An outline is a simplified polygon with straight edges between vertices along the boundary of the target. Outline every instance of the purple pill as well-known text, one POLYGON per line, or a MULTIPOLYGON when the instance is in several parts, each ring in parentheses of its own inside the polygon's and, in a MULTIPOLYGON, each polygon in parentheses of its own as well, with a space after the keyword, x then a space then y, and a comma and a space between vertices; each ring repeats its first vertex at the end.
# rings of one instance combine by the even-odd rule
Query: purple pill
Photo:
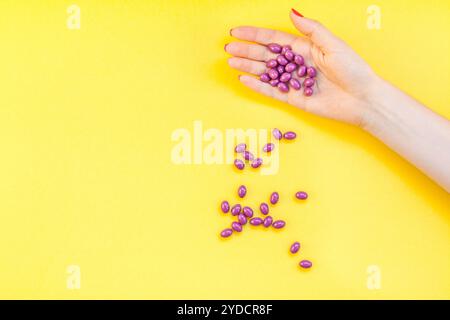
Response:
POLYGON ((296 133, 291 131, 287 131, 289 132, 284 133, 283 137, 288 140, 294 140, 296 137, 296 133))
POLYGON ((306 66, 303 65, 299 67, 297 73, 298 77, 304 77, 306 75, 307 71, 307 70, 306 66))
POLYGON ((261 166, 263 162, 263 159, 261 158, 256 158, 251 164, 252 168, 256 168, 255 169, 261 166))
POLYGON ((268 216, 264 219, 263 223, 264 227, 268 228, 269 227, 272 225, 273 219, 271 216, 268 216))
POLYGON ((235 159, 234 162, 235 167, 240 170, 243 170, 245 166, 244 162, 243 161, 239 159, 235 159))
POLYGON ((306 78, 303 83, 303 86, 306 87, 311 87, 313 86, 315 82, 314 78, 306 78))
POLYGON ((260 206, 260 212, 265 215, 267 215, 269 212, 269 207, 267 203, 261 203, 260 206))
POLYGON ((276 146, 272 143, 268 143, 263 146, 263 151, 266 152, 271 152, 275 147, 276 146))
POLYGON ((290 252, 293 254, 297 253, 299 251, 300 247, 300 243, 299 242, 295 242, 291 245, 290 250, 290 252))
POLYGON ((279 229, 283 228, 284 227, 286 223, 282 220, 276 220, 278 221, 274 221, 272 225, 274 228, 279 229))
POLYGON ((276 59, 279 65, 280 65, 284 66, 288 64, 290 62, 283 56, 285 55, 278 55, 276 59))
POLYGON ((250 161, 251 161, 255 158, 254 157, 252 153, 248 151, 244 151, 243 154, 244 159, 250 161))
POLYGON ((313 67, 308 67, 307 69, 307 73, 309 77, 315 77, 317 74, 317 72, 315 68, 313 67))
POLYGON ((257 217, 255 218, 250 219, 250 223, 249 221, 250 224, 255 226, 260 225, 263 223, 263 220, 260 218, 257 217))
POLYGON ((220 233, 221 237, 226 238, 232 235, 233 231, 232 229, 225 229, 220 233))
POLYGON ((285 67, 285 71, 290 73, 294 71, 297 67, 297 65, 296 64, 291 62, 292 63, 288 63, 285 67))
POLYGON ((276 71, 278 70, 273 69, 269 69, 267 73, 268 73, 269 77, 272 79, 277 79, 279 75, 280 74, 276 71))
POLYGON ((232 225, 232 229, 237 232, 241 232, 242 230, 242 226, 241 224, 237 222, 233 222, 232 225))
POLYGON ((308 260, 302 260, 302 262, 301 260, 299 264, 300 266, 301 267, 307 269, 312 267, 312 262, 308 260))
POLYGON ((247 190, 245 186, 244 185, 240 185, 242 186, 239 186, 238 191, 238 195, 240 198, 244 198, 247 192, 247 190))
POLYGON ((295 90, 300 90, 301 86, 300 82, 296 79, 293 78, 289 80, 289 85, 295 90))
POLYGON ((291 73, 286 72, 282 74, 279 79, 282 82, 287 82, 292 78, 291 73))
POLYGON ((285 58, 289 61, 293 61, 295 56, 295 55, 291 50, 287 50, 285 54, 284 53, 285 58))
POLYGON ((265 82, 265 83, 269 82, 271 78, 270 77, 268 73, 263 73, 260 77, 260 81, 265 82))
POLYGON ((279 196, 278 192, 273 192, 270 197, 270 203, 272 204, 276 204, 279 200, 279 196))
POLYGON ((247 219, 244 214, 242 214, 242 213, 238 215, 238 221, 241 225, 245 225, 247 223, 247 219))
POLYGON ((304 200, 308 198, 308 194, 307 193, 303 191, 300 191, 295 194, 295 195, 297 199, 304 200))
POLYGON ((295 55, 294 60, 295 63, 299 66, 305 65, 304 64, 304 60, 303 56, 299 55, 295 55))
POLYGON ((253 213, 254 214, 252 209, 251 208, 246 206, 246 207, 243 208, 243 214, 248 218, 249 218, 253 217, 253 213))
POLYGON ((287 93, 289 90, 289 88, 287 84, 283 82, 279 82, 277 86, 280 91, 284 93, 287 93))
POLYGON ((270 80, 269 83, 272 87, 276 87, 280 81, 277 79, 272 79, 274 80, 270 80))
POLYGON ((275 59, 271 59, 267 61, 266 64, 267 68, 273 68, 277 67, 278 63, 275 59))
POLYGON ((282 66, 278 66, 276 69, 279 74, 283 74, 285 71, 285 67, 282 66))
POLYGON ((306 96, 308 96, 308 97, 313 95, 313 89, 310 87, 305 87, 304 90, 303 94, 306 96))
POLYGON ((231 209, 231 214, 234 216, 236 216, 241 213, 242 208, 240 204, 238 204, 234 205, 231 209))
POLYGON ((281 140, 282 138, 282 133, 279 129, 275 128, 274 128, 272 132, 272 134, 276 140, 281 140))
POLYGON ((282 47, 281 54, 284 55, 287 51, 291 51, 292 49, 293 48, 289 45, 286 45, 282 47))
POLYGON ((241 153, 245 151, 247 147, 248 146, 244 143, 239 143, 241 144, 236 145, 235 150, 236 153, 241 153))
POLYGON ((282 46, 278 44, 274 43, 271 43, 267 45, 267 48, 273 53, 281 53, 282 49, 282 46))
POLYGON ((228 201, 223 201, 221 204, 221 209, 223 213, 228 213, 230 209, 230 205, 229 205, 228 201))

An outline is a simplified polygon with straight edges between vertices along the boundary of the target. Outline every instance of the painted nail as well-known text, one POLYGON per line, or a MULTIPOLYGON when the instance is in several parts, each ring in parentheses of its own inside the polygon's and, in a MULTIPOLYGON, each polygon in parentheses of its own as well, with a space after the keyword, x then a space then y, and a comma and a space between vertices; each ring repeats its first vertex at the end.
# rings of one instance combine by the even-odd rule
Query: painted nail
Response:
POLYGON ((292 12, 296 15, 300 17, 305 17, 303 15, 293 8, 291 8, 292 12))

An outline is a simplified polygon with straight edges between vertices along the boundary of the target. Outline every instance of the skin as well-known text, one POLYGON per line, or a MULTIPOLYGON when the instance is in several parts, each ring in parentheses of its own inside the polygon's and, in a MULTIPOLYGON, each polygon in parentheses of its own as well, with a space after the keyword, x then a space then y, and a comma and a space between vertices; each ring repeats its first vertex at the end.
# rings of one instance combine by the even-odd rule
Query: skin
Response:
POLYGON ((293 51, 302 55, 307 66, 312 65, 319 69, 313 97, 305 97, 301 91, 291 90, 286 94, 252 76, 243 75, 238 78, 246 86, 258 92, 320 116, 352 124, 362 128, 383 142, 414 165, 450 193, 450 121, 437 114, 378 76, 364 60, 343 41, 334 35, 319 22, 291 13, 290 17, 294 25, 304 36, 299 36, 275 30, 246 26, 233 28, 229 33, 234 37, 248 42, 233 42, 226 45, 225 50, 233 56, 227 61, 232 68, 255 75, 259 75, 266 71, 265 61, 275 58, 276 54, 271 53, 265 46, 270 43, 288 44, 292 46, 293 51))

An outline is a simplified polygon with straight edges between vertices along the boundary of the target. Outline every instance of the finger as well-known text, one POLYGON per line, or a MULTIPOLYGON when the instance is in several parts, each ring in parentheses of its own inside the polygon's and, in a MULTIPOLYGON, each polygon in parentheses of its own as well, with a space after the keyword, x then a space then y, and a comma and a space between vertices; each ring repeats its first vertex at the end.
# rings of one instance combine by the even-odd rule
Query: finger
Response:
POLYGON ((287 102, 288 98, 288 95, 279 91, 277 87, 273 87, 267 83, 261 82, 260 80, 250 76, 244 75, 243 75, 239 77, 239 79, 242 83, 251 89, 257 92, 284 102, 287 102))
POLYGON ((294 35, 276 30, 261 28, 254 27, 250 26, 243 26, 234 28, 229 32, 232 36, 242 40, 248 41, 255 42, 266 45, 270 43, 278 43, 282 45, 286 45, 291 44, 295 41, 296 37, 294 35))
POLYGON ((238 42, 231 42, 225 46, 225 51, 235 56, 260 61, 266 61, 272 59, 277 56, 268 51, 266 47, 257 44, 253 44, 238 42))
POLYGON ((323 25, 317 21, 303 17, 298 15, 292 11, 290 14, 290 17, 295 27, 302 33, 309 38, 313 43, 319 47, 325 52, 329 52, 338 51, 345 44, 341 39, 337 37, 323 25))
POLYGON ((266 69, 266 67, 264 63, 263 62, 255 61, 243 58, 233 57, 228 59, 228 64, 233 68, 244 72, 249 73, 256 75, 260 75, 264 73, 266 69))

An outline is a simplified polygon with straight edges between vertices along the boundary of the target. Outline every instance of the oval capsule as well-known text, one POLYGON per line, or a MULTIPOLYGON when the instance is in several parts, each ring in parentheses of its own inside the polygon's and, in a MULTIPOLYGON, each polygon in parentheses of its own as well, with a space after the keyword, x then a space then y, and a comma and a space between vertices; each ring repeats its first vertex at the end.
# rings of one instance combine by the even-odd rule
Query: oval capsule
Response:
POLYGON ((311 66, 307 68, 307 73, 309 77, 316 77, 317 73, 316 69, 313 67, 311 66))
POLYGON ((271 216, 267 216, 264 220, 263 223, 264 227, 266 227, 267 228, 271 226, 273 222, 273 218, 271 216))
POLYGON ((260 81, 261 81, 266 83, 270 81, 271 79, 268 73, 264 73, 260 75, 260 81))
POLYGON ((270 203, 272 204, 276 204, 279 200, 279 196, 278 192, 273 192, 270 197, 270 203))
POLYGON ((292 78, 291 80, 290 78, 289 85, 295 90, 300 90, 301 86, 300 82, 296 79, 292 78))
POLYGON ((234 216, 239 215, 237 214, 241 213, 242 208, 240 204, 238 204, 234 205, 231 209, 231 214, 234 216))
POLYGON ((248 151, 244 151, 243 154, 244 159, 250 161, 251 161, 255 158, 254 157, 252 153, 248 151))
POLYGON ((285 71, 289 73, 293 72, 297 67, 297 65, 295 63, 291 62, 292 63, 288 63, 285 67, 285 71))
POLYGON ((286 72, 282 74, 279 79, 282 82, 287 82, 292 78, 291 73, 286 72))
POLYGON ((306 87, 311 87, 313 86, 315 82, 314 78, 306 78, 303 83, 303 86, 306 87))
POLYGON ((247 223, 247 219, 245 215, 241 213, 238 216, 238 221, 241 225, 245 225, 247 223))
POLYGON ((299 77, 304 77, 306 75, 307 71, 307 70, 306 66, 303 65, 299 67, 297 71, 298 78, 299 77))
POLYGON ((247 190, 245 186, 244 185, 240 185, 242 186, 239 186, 238 191, 238 195, 240 198, 244 198, 247 192, 247 190))
POLYGON ((285 57, 284 55, 278 55, 276 59, 277 63, 282 66, 284 66, 288 64, 289 62, 285 57))
POLYGON ((245 166, 245 165, 243 161, 239 159, 235 159, 234 162, 234 166, 239 170, 243 170, 245 166))
POLYGON ((291 245, 290 250, 290 252, 293 254, 297 253, 299 251, 300 247, 300 243, 299 242, 295 242, 291 245))
POLYGON ((268 48, 270 52, 275 53, 281 53, 282 49, 282 46, 278 44, 274 43, 271 43, 267 45, 267 49, 268 48))
POLYGON ((291 51, 292 49, 293 48, 289 45, 285 45, 283 46, 282 47, 281 54, 284 55, 287 51, 291 51))
POLYGON ((233 222, 232 225, 232 229, 237 232, 241 232, 242 230, 242 226, 241 224, 237 222, 233 222))
POLYGON ((260 204, 260 212, 265 215, 267 215, 269 212, 269 208, 268 204, 263 202, 263 203, 260 204))
POLYGON ((308 198, 308 194, 307 193, 303 191, 300 191, 295 194, 295 195, 297 199, 302 200, 306 200, 308 198))
POLYGON ((281 220, 276 220, 278 221, 274 221, 272 224, 273 227, 277 229, 281 229, 282 228, 286 225, 285 221, 281 220))
POLYGON ((243 214, 247 217, 249 218, 253 217, 254 212, 253 211, 250 207, 247 206, 243 208, 243 214))
POLYGON ((263 151, 269 153, 267 152, 272 152, 270 151, 274 150, 275 146, 273 143, 268 143, 263 146, 263 151))
POLYGON ((312 262, 308 260, 302 260, 302 262, 301 260, 299 264, 300 266, 301 267, 307 269, 312 267, 312 262))
POLYGON ((289 88, 287 84, 283 82, 279 82, 277 86, 280 91, 284 93, 287 93, 289 90, 289 88))
POLYGON ((261 218, 258 217, 250 219, 250 222, 248 222, 252 225, 257 226, 262 224, 263 222, 263 220, 261 218))
POLYGON ((251 164, 252 168, 256 168, 255 169, 261 166, 263 162, 263 159, 261 158, 256 158, 251 164))
POLYGON ((221 237, 226 238, 232 235, 233 231, 232 229, 225 229, 220 233, 221 237))
POLYGON ((271 59, 266 62, 266 67, 269 68, 276 68, 278 66, 278 62, 274 59, 271 59))
POLYGON ((241 153, 245 151, 247 147, 248 146, 244 143, 239 143, 241 144, 236 145, 235 150, 236 153, 241 153))
POLYGON ((296 133, 292 131, 287 131, 289 132, 284 133, 283 137, 287 140, 294 140, 296 137, 296 133))
POLYGON ((276 140, 281 140, 282 138, 282 133, 279 129, 275 128, 272 130, 272 134, 276 140))
POLYGON ((223 213, 228 213, 230 209, 230 206, 228 201, 223 201, 221 204, 221 209, 223 213))
POLYGON ((294 51, 293 53, 291 50, 286 50, 286 52, 284 54, 285 58, 289 61, 293 61, 295 57, 294 51))
POLYGON ((304 95, 310 97, 308 96, 312 96, 314 91, 313 90, 311 87, 305 87, 303 93, 304 95))
POLYGON ((298 66, 302 66, 304 64, 304 60, 303 56, 299 55, 295 55, 294 60, 294 61, 298 66))
POLYGON ((272 79, 274 80, 270 80, 269 83, 272 87, 276 87, 280 81, 277 79, 272 79))

